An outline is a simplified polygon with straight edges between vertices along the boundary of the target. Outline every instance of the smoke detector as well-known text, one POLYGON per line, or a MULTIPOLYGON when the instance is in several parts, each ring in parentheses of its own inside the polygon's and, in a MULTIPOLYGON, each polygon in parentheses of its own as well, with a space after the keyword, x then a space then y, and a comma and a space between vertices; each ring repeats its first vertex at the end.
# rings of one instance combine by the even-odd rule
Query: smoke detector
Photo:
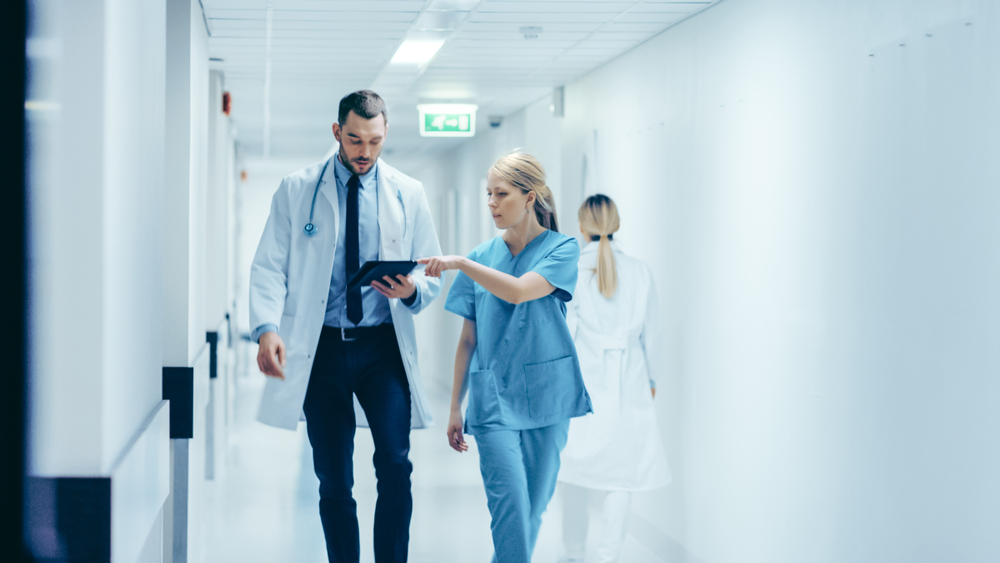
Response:
POLYGON ((524 36, 525 39, 537 39, 542 31, 542 27, 538 26, 523 26, 518 29, 524 36))

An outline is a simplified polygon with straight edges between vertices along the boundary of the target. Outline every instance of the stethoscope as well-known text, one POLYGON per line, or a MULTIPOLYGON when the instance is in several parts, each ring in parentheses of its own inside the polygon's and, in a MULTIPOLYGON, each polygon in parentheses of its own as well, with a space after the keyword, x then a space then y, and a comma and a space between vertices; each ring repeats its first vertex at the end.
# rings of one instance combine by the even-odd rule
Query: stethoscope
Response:
POLYGON ((317 229, 313 222, 313 217, 316 199, 320 188, 327 168, 331 159, 328 159, 322 170, 316 185, 313 196, 310 209, 309 222, 304 226, 304 231, 307 236, 313 236, 317 233, 317 229))

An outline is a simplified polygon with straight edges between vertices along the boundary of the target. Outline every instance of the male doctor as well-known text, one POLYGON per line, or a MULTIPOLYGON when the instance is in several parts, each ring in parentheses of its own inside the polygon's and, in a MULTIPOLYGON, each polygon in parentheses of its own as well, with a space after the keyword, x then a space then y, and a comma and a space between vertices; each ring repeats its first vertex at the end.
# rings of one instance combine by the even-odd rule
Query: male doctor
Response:
POLYGON ((427 427, 432 421, 418 369, 413 317, 439 294, 441 281, 427 276, 397 276, 348 293, 345 284, 364 262, 375 260, 407 260, 440 254, 440 248, 422 185, 378 159, 388 130, 385 103, 376 93, 364 89, 340 100, 338 122, 331 127, 340 149, 334 157, 285 177, 274 196, 269 216, 251 268, 250 289, 250 319, 254 340, 259 342, 258 366, 268 376, 258 418, 267 424, 294 430, 303 412, 320 484, 320 512, 330 563, 358 563, 360 555, 358 521, 353 496, 353 443, 356 424, 369 425, 374 441, 378 496, 374 521, 375 562, 380 563, 406 562, 412 503, 408 454, 410 428, 427 427))

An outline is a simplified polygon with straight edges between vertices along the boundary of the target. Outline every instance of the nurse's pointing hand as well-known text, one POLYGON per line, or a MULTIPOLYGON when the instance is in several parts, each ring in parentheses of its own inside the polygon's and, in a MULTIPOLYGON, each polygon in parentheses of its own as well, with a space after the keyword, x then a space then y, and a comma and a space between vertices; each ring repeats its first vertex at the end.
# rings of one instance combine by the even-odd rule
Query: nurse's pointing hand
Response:
POLYGON ((439 277, 443 271, 450 270, 459 269, 461 265, 466 259, 463 256, 449 255, 447 256, 441 256, 417 259, 418 263, 426 265, 424 272, 425 276, 435 277, 439 277))
POLYGON ((268 376, 275 377, 284 380, 284 376, 283 369, 285 365, 286 351, 283 341, 279 335, 275 332, 269 331, 260 336, 258 341, 259 347, 257 358, 258 366, 261 372, 268 376))

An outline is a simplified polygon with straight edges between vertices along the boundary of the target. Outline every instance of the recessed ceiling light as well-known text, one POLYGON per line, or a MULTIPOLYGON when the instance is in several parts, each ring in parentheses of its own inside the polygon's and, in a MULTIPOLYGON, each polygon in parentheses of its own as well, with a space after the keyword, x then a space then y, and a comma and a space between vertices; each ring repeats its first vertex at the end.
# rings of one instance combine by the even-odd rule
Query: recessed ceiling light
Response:
POLYGON ((444 39, 438 40, 429 40, 422 39, 418 40, 405 40, 391 59, 391 64, 422 64, 431 60, 444 43, 444 39))

